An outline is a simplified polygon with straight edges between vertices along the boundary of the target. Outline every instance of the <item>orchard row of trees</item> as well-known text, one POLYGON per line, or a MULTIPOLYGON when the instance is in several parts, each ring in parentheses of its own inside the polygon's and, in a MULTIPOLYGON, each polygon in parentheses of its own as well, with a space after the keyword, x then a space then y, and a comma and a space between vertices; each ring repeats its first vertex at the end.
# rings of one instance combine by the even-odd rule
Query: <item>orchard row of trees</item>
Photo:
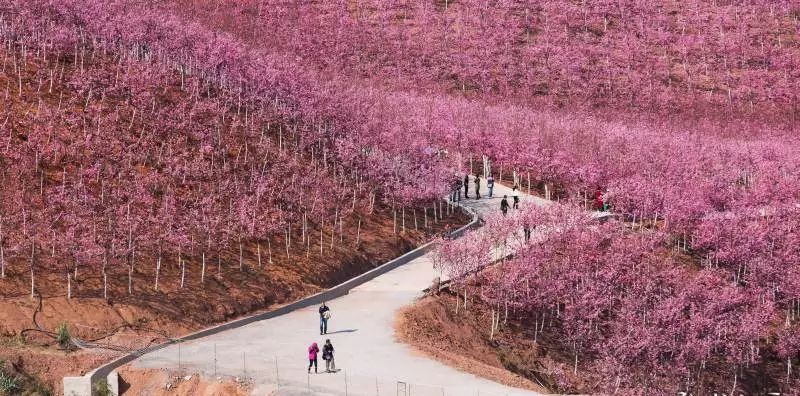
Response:
POLYGON ((351 77, 371 79, 403 90, 409 87, 464 92, 471 96, 492 96, 504 99, 513 98, 570 107, 605 107, 654 111, 661 113, 683 112, 708 116, 707 111, 736 109, 756 117, 779 116, 775 121, 796 120, 800 54, 798 35, 800 8, 790 1, 764 2, 726 2, 686 1, 667 4, 634 0, 610 1, 582 1, 550 0, 533 3, 507 0, 409 1, 362 0, 354 3, 342 2, 289 3, 275 0, 222 1, 173 0, 175 11, 257 43, 265 53, 298 55, 308 66, 351 77))
POLYGON ((597 384, 593 392, 628 394, 683 392, 698 394, 713 392, 789 391, 800 386, 800 377, 794 367, 800 357, 798 314, 800 251, 797 229, 800 225, 800 208, 791 208, 779 214, 726 219, 710 218, 703 220, 699 241, 691 246, 675 243, 673 235, 658 225, 612 221, 600 225, 592 215, 576 205, 556 204, 545 207, 528 207, 512 217, 497 216, 487 219, 486 227, 459 240, 447 242, 438 252, 437 265, 455 280, 455 289, 466 297, 478 293, 483 301, 493 306, 492 333, 500 326, 500 315, 521 318, 534 332, 534 340, 545 332, 556 336, 560 346, 575 359, 551 373, 564 389, 574 389, 572 381, 580 374, 584 383, 597 384), (743 377, 752 365, 754 373, 782 373, 753 381, 753 373, 749 373, 750 388, 742 388, 743 377), (524 243, 523 227, 536 227, 530 243, 524 243), (764 369, 782 365, 784 370, 764 369), (493 268, 486 265, 499 259, 493 268))
MULTIPOLYGON (((163 242, 180 250, 193 244, 211 252, 220 245, 300 226, 306 216, 331 225, 356 202, 373 202, 372 194, 397 208, 442 195, 453 172, 487 158, 494 162, 493 171, 559 201, 582 206, 598 189, 615 212, 641 232, 631 235, 613 226, 594 228, 577 215, 561 212, 535 221, 570 231, 552 233, 548 242, 520 258, 516 278, 527 279, 543 272, 538 266, 562 264, 577 271, 572 278, 560 279, 559 270, 541 274, 548 282, 562 282, 552 292, 532 291, 542 301, 499 299, 536 315, 554 309, 557 315, 586 303, 600 303, 590 293, 611 293, 617 301, 636 290, 655 299, 640 307, 609 301, 588 314, 580 307, 568 335, 579 361, 599 361, 590 340, 621 340, 602 324, 623 323, 614 315, 643 316, 641 355, 647 357, 649 367, 681 366, 682 373, 665 369, 663 377, 631 368, 639 361, 619 350, 603 371, 619 375, 619 387, 678 385, 677 374, 695 378, 714 356, 733 374, 771 349, 786 359, 789 380, 797 358, 796 321, 800 291, 797 287, 797 214, 800 197, 800 145, 793 134, 764 126, 763 120, 740 118, 732 122, 655 120, 648 123, 615 122, 584 115, 568 115, 495 102, 489 96, 470 99, 449 96, 436 90, 400 90, 392 74, 360 58, 373 73, 365 79, 308 63, 309 51, 276 51, 253 24, 243 32, 230 24, 215 25, 200 17, 194 1, 177 14, 170 6, 114 1, 67 0, 58 2, 18 0, 3 10, 5 97, 15 104, 1 135, 4 185, 19 187, 2 190, 3 247, 35 260, 52 231, 91 243, 67 243, 55 250, 92 253, 92 262, 101 267, 108 257, 126 257, 142 249, 158 251, 163 242), (669 334, 701 345, 690 354, 675 350, 679 342, 662 347, 651 315, 665 301, 679 297, 684 284, 717 291, 717 296, 700 295, 718 306, 684 314, 682 324, 691 328, 707 321, 731 324, 717 334, 711 323, 696 336, 669 334), (666 261, 661 251, 682 250, 692 264, 666 261), (598 266, 618 258, 618 266, 608 270, 582 266, 588 257, 598 266), (724 315, 731 303, 745 323, 734 325, 724 315), (610 276, 606 289, 592 289, 600 276, 610 276), (633 278, 665 278, 664 285, 633 278), (583 224, 579 227, 560 226, 566 220, 583 224)), ((737 14, 738 21, 772 11, 791 17, 791 9, 758 5, 751 14, 737 14)), ((656 105, 668 106, 687 92, 675 89, 664 96, 649 95, 656 105)), ((328 45, 357 58, 366 52, 344 40, 328 45)), ((776 114, 794 115, 792 101, 775 100, 776 114)), ((796 79, 777 79, 768 86, 786 90, 796 79)), ((641 93, 643 84, 625 83, 626 90, 641 93)), ((372 14, 343 8, 362 20, 372 14)), ((788 42, 783 50, 792 61, 795 52, 788 42)), ((336 65, 339 57, 315 57, 336 65)), ((638 8, 620 3, 621 13, 638 8)), ((631 342, 618 347, 636 353, 631 342)), ((594 68, 586 76, 602 80, 594 68)), ((535 290, 518 285, 508 290, 535 290)), ((614 98, 609 89, 601 98, 614 98)))
MULTIPOLYGON (((299 118, 276 84, 267 84, 259 71, 235 57, 240 49, 223 37, 213 41, 211 32, 187 30, 164 35, 176 20, 164 15, 141 15, 158 19, 149 37, 115 25, 130 36, 119 36, 105 30, 92 31, 68 15, 55 15, 47 2, 20 2, 0 11, 1 68, 0 160, 0 278, 5 277, 9 263, 25 263, 30 270, 31 294, 35 294, 37 270, 62 268, 70 297, 72 281, 85 269, 102 273, 105 297, 110 266, 127 266, 129 292, 135 265, 151 265, 155 268, 154 286, 157 290, 162 262, 177 262, 181 267, 181 288, 186 278, 185 267, 188 257, 201 262, 198 275, 201 284, 210 271, 220 271, 223 251, 239 251, 236 267, 243 268, 243 244, 257 244, 258 264, 268 265, 274 255, 308 255, 311 249, 330 249, 322 234, 326 232, 340 244, 345 219, 358 228, 348 243, 358 244, 361 222, 378 206, 395 208, 395 232, 411 227, 424 228, 448 209, 429 202, 444 193, 443 158, 430 150, 394 155, 392 149, 355 136, 344 136, 323 119, 299 118), (204 50, 169 47, 171 40, 202 43, 204 50)), ((103 6, 84 3, 79 10, 102 21, 103 6)), ((148 30, 140 18, 128 22, 148 30)), ((53 7, 79 5, 67 2, 53 7)))

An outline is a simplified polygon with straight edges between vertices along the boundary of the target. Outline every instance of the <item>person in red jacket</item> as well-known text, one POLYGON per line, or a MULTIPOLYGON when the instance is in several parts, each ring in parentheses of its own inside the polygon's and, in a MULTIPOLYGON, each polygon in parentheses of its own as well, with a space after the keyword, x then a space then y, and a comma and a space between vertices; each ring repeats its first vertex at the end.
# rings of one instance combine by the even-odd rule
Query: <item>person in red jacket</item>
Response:
POLYGON ((312 366, 313 364, 315 372, 316 374, 318 371, 317 358, 319 351, 318 344, 315 342, 311 344, 311 345, 308 349, 308 355, 309 361, 308 372, 309 374, 312 366))
POLYGON ((604 209, 604 203, 602 197, 602 192, 600 188, 597 188, 595 195, 595 206, 597 210, 603 211, 604 209))

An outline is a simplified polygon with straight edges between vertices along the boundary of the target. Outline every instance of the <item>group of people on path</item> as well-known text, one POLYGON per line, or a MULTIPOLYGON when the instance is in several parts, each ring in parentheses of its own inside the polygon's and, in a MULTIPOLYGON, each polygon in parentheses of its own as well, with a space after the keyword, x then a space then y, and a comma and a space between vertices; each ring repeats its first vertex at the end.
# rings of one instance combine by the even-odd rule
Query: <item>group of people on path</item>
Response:
MULTIPOLYGON (((451 192, 450 201, 453 202, 460 202, 461 198, 461 190, 463 189, 464 198, 469 198, 469 184, 470 186, 469 174, 465 174, 463 180, 456 178, 453 183, 451 192)), ((473 182, 474 186, 474 193, 475 199, 481 199, 481 177, 475 173, 473 182)), ((490 174, 487 178, 488 197, 493 197, 494 179, 490 174)))
MULTIPOLYGON (((457 177, 453 182, 450 199, 451 202, 461 202, 461 190, 463 189, 464 198, 469 198, 469 185, 470 181, 469 174, 465 174, 463 180, 457 177)), ((509 208, 518 209, 520 201, 520 194, 518 185, 514 185, 511 193, 513 201, 512 205, 509 204, 508 199, 508 195, 504 195, 501 201, 500 206, 501 211, 504 216, 507 215, 509 208)), ((475 196, 475 199, 481 199, 481 177, 477 174, 475 174, 473 180, 475 196)), ((491 173, 487 178, 488 197, 493 198, 494 179, 491 173)))
MULTIPOLYGON (((334 356, 334 348, 330 340, 331 339, 326 339, 322 349, 322 358, 326 364, 326 373, 336 372, 334 356)), ((327 334, 327 323, 331 316, 330 308, 329 308, 324 301, 318 309, 320 324, 320 335, 327 334)), ((308 354, 309 364, 307 370, 309 374, 313 365, 316 374, 318 371, 318 355, 320 352, 317 342, 313 342, 308 348, 308 354)))
MULTIPOLYGON (((329 338, 326 340, 322 350, 322 357, 326 364, 326 373, 336 372, 334 356, 334 348, 329 338)), ((308 349, 309 366, 307 370, 309 374, 313 365, 315 373, 318 373, 318 355, 320 351, 317 343, 314 341, 308 349)))

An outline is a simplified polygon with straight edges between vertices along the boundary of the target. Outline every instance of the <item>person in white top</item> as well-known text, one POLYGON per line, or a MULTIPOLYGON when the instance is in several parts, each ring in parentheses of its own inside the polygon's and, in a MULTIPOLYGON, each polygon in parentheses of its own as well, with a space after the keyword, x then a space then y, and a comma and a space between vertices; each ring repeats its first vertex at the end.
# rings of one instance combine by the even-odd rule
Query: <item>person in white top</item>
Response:
POLYGON ((513 209, 518 209, 520 200, 519 195, 518 187, 515 185, 513 188, 512 194, 513 200, 513 209))

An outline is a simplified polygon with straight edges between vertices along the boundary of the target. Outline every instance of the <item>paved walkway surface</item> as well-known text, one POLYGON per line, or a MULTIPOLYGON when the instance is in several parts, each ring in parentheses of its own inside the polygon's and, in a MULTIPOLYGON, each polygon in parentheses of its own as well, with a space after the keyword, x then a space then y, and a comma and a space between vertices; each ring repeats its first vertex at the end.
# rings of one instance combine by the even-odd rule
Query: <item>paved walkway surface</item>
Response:
MULTIPOLYGON (((317 307, 300 310, 275 318, 258 322, 201 339, 169 347, 144 356, 133 363, 136 368, 184 368, 189 373, 202 373, 207 377, 231 376, 252 379, 254 395, 366 395, 441 396, 484 395, 538 395, 533 392, 505 386, 458 370, 428 358, 395 339, 393 326, 398 310, 413 303, 440 273, 434 270, 430 253, 354 289, 346 296, 327 302, 332 312, 327 336, 320 336, 317 307), (335 358, 338 372, 324 375, 324 361, 320 358, 320 374, 307 374, 307 346, 316 341, 321 348, 326 338, 331 340, 336 350, 335 358)), ((461 203, 483 214, 499 211, 500 198, 507 193, 512 204, 510 188, 496 184, 493 198, 462 199, 461 203)), ((539 204, 546 201, 522 194, 522 205, 539 204)), ((474 198, 474 184, 470 182, 470 196, 474 198)), ((483 180, 482 193, 486 193, 485 180, 483 180)))

